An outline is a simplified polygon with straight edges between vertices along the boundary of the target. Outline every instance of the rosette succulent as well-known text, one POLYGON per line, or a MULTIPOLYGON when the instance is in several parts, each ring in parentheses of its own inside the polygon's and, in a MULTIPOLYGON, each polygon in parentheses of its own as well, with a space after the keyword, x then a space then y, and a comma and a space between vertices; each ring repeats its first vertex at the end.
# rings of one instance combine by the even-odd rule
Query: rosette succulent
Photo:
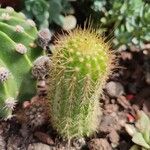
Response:
POLYGON ((37 0, 25 0, 25 8, 24 12, 30 17, 35 19, 36 23, 40 26, 38 27, 47 27, 52 24, 54 23, 60 26, 63 26, 64 21, 65 17, 64 15, 68 14, 72 8, 70 4, 67 0, 37 0))
POLYGON ((26 0, 24 1, 25 5, 25 11, 24 11, 28 17, 33 18, 35 18, 37 24, 40 24, 40 26, 48 27, 48 23, 49 25, 48 21, 49 15, 48 11, 49 7, 48 3, 44 0, 26 0))

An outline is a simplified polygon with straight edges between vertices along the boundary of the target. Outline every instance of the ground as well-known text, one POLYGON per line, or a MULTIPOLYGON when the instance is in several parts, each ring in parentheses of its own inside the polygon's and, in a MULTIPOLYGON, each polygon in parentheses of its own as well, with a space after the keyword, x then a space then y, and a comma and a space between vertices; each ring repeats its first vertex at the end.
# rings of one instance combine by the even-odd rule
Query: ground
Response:
MULTIPOLYGON (((101 97, 100 102, 103 114, 100 118, 100 123, 98 131, 92 136, 79 139, 73 139, 70 144, 71 145, 68 149, 68 142, 62 139, 57 133, 51 126, 48 121, 49 119, 46 113, 45 109, 45 100, 41 97, 34 97, 32 100, 24 102, 23 106, 18 106, 14 112, 14 117, 10 120, 0 122, 0 150, 66 150, 78 150, 82 149, 99 150, 129 150, 132 144, 131 137, 127 133, 125 125, 128 124, 134 124, 136 117, 136 113, 140 108, 149 115, 150 103, 150 45, 146 44, 143 48, 137 48, 134 46, 132 46, 125 51, 121 51, 121 50, 117 52, 118 62, 118 66, 110 77, 104 89, 104 93, 101 97), (22 107, 21 112, 19 107, 22 107)), ((41 87, 45 93, 46 88, 46 84, 41 84, 45 87, 41 87)))

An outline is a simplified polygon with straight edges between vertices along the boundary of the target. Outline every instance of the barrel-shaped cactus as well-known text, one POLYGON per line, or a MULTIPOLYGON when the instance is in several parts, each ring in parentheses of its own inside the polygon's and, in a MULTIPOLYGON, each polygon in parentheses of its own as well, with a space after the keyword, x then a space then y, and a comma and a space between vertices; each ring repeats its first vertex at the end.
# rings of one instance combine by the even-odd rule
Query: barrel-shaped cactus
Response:
POLYGON ((54 51, 51 62, 51 67, 49 73, 49 83, 48 96, 50 107, 50 113, 51 123, 54 128, 58 131, 58 133, 66 138, 81 137, 90 135, 97 130, 98 125, 100 120, 98 118, 101 114, 99 101, 103 86, 114 65, 113 64, 114 56, 109 50, 109 44, 92 29, 83 29, 78 28, 64 36, 60 36, 56 45, 56 49, 54 51))
POLYGON ((35 41, 37 37, 38 33, 35 24, 32 20, 26 18, 22 13, 18 13, 13 10, 13 8, 7 7, 6 9, 0 8, 0 117, 10 117, 14 106, 17 101, 21 101, 31 97, 35 92, 35 81, 32 76, 31 73, 32 62, 41 54, 42 54, 42 49, 36 46, 35 41))

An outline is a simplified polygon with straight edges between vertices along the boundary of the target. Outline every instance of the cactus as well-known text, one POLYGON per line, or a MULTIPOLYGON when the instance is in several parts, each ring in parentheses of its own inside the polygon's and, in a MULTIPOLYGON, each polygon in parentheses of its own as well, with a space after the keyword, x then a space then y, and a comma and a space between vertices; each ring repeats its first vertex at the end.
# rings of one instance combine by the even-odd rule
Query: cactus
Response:
POLYGON ((32 20, 26 18, 22 13, 18 13, 14 11, 12 7, 7 7, 6 9, 0 8, 0 117, 7 118, 11 116, 15 103, 30 98, 34 95, 35 91, 34 84, 35 86, 35 81, 31 75, 30 72, 33 62, 36 58, 42 54, 42 49, 36 46, 35 41, 37 37, 38 33, 35 24, 32 20))
POLYGON ((101 113, 99 103, 100 94, 102 94, 102 89, 105 82, 112 70, 114 62, 114 57, 113 53, 109 49, 109 43, 104 41, 106 40, 99 36, 96 31, 89 28, 85 29, 78 28, 71 32, 67 35, 59 37, 51 60, 51 65, 49 73, 48 92, 49 105, 51 122, 52 126, 58 131, 58 133, 66 138, 70 139, 74 137, 78 137, 87 136, 93 134, 97 129, 99 122, 98 118, 101 113))

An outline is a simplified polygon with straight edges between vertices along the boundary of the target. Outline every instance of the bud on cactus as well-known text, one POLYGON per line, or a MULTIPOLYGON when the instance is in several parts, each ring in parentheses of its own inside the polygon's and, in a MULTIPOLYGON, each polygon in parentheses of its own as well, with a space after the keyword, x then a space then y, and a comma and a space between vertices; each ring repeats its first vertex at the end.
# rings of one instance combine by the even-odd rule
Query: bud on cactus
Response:
POLYGON ((18 100, 22 100, 30 98, 34 95, 35 91, 34 85, 36 85, 35 81, 32 77, 30 72, 33 63, 32 63, 42 52, 42 48, 41 50, 38 46, 37 48, 34 43, 36 38, 37 38, 38 34, 37 30, 35 26, 35 23, 31 20, 26 19, 24 15, 20 13, 15 12, 12 8, 9 7, 5 9, 0 8, 0 117, 10 117, 12 113, 12 111, 15 105, 18 100))
POLYGON ((56 49, 52 57, 51 67, 49 73, 49 82, 48 97, 50 105, 50 112, 51 122, 54 128, 63 136, 67 138, 79 137, 91 135, 92 133, 96 131, 99 123, 99 119, 98 118, 101 114, 99 105, 99 100, 102 89, 105 82, 111 72, 113 65, 113 55, 109 50, 109 44, 105 42, 103 38, 98 36, 97 32, 90 29, 83 29, 78 28, 67 35, 63 37, 58 38, 58 41, 56 45, 56 49))

